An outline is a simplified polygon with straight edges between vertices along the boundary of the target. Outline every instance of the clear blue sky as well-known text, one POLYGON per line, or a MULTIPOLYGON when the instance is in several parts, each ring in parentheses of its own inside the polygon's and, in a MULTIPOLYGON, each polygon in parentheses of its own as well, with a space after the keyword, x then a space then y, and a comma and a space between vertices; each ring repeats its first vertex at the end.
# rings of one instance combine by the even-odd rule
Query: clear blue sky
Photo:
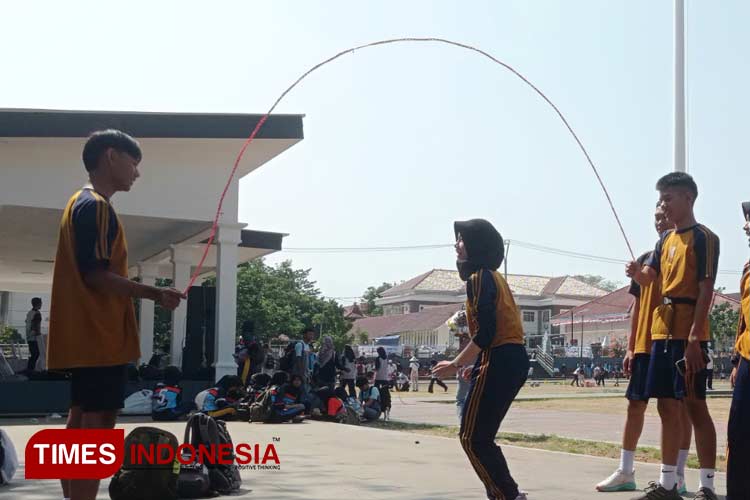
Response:
MULTIPOLYGON (((259 2, 15 2, 5 5, 0 22, 0 43, 4 48, 0 95, 1 107, 208 112, 262 112, 302 70, 345 47, 393 36, 437 36, 475 44, 516 67, 548 94, 567 116, 601 170, 637 253, 652 247, 656 236, 651 224, 656 178, 672 169, 672 1, 658 1, 384 1, 273 1, 259 2)), ((450 243, 454 219, 490 218, 507 238, 609 257, 627 258, 627 250, 585 159, 550 108, 516 78, 480 57, 451 47, 418 45, 370 49, 342 59, 313 75, 281 105, 278 112, 305 113, 305 141, 241 181, 240 219, 254 228, 292 233, 284 244, 289 247, 340 247, 450 243)), ((745 148, 747 97, 750 4, 739 0, 706 2, 688 1, 689 169, 699 183, 698 218, 722 238, 720 269, 739 270, 749 254, 741 229, 740 201, 750 199, 745 148)), ((452 268, 455 257, 451 249, 357 254, 277 254, 270 261, 292 258, 296 266, 310 268, 326 296, 359 295, 369 284, 407 279, 432 268, 452 268)), ((548 275, 593 273, 624 282, 623 267, 511 248, 509 272, 548 275)), ((737 290, 738 275, 722 273, 718 284, 737 290)))

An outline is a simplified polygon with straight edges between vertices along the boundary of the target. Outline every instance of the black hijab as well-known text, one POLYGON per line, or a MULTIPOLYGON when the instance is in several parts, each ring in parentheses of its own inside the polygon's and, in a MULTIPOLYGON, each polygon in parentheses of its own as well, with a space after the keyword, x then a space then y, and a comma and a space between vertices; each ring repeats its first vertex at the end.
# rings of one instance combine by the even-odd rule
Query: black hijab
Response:
POLYGON ((467 281, 471 275, 481 269, 485 268, 493 271, 498 269, 504 260, 504 242, 500 234, 489 221, 482 219, 472 219, 467 221, 456 221, 453 226, 456 239, 461 235, 468 257, 466 261, 458 260, 457 267, 462 280, 467 281))

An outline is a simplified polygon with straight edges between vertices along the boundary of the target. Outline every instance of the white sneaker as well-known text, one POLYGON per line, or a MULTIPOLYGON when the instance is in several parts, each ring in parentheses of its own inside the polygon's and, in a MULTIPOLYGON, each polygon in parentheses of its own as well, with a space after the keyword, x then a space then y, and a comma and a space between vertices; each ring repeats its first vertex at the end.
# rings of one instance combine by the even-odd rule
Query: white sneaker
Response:
POLYGON ((636 491, 635 475, 634 472, 628 474, 619 469, 618 469, 608 478, 596 485, 596 490, 600 492, 636 491))
POLYGON ((524 491, 519 490, 517 497, 516 496, 515 500, 528 500, 528 493, 524 491))

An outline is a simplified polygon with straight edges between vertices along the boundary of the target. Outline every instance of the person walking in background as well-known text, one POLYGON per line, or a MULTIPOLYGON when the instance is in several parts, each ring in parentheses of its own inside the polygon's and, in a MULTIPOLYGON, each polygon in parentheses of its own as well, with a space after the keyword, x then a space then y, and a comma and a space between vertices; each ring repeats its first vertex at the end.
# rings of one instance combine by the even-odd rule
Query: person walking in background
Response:
POLYGON ((37 362, 40 355, 38 340, 41 335, 41 330, 42 316, 40 311, 42 306, 42 302, 41 298, 36 297, 31 300, 32 309, 27 313, 26 320, 26 338, 30 355, 28 360, 26 372, 29 373, 35 371, 37 362))
MULTIPOLYGON (((436 375, 431 371, 430 381, 428 388, 428 393, 433 393, 433 389, 435 384, 436 384, 444 388, 444 391, 447 392, 447 385, 436 375)), ((430 361, 431 370, 436 366, 438 362, 434 359, 430 361)))
POLYGON ((579 376, 581 369, 580 365, 575 368, 572 374, 572 379, 570 385, 571 386, 575 385, 576 387, 580 387, 579 376))

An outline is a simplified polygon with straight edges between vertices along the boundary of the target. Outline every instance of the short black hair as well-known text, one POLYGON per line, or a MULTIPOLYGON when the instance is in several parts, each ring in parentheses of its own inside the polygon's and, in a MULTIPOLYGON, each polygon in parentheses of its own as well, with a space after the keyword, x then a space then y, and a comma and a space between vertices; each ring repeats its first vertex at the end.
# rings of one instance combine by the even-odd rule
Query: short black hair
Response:
POLYGON ((364 377, 361 377, 357 379, 355 384, 357 388, 361 388, 360 389, 366 384, 370 384, 369 383, 368 379, 364 377))
POLYGON ((688 174, 683 172, 671 172, 668 174, 663 176, 657 181, 656 188, 659 192, 671 188, 680 188, 688 190, 692 194, 694 201, 698 196, 698 189, 696 184, 692 177, 688 174))
POLYGON ((314 334, 317 334, 317 331, 312 327, 307 327, 302 330, 302 335, 304 335, 306 333, 310 332, 314 334))
POLYGON ((111 148, 119 152, 127 153, 138 161, 142 160, 142 152, 139 144, 133 137, 121 131, 113 129, 107 129, 93 132, 89 137, 83 149, 82 157, 85 168, 89 172, 94 171, 97 167, 102 154, 111 148))
POLYGON ((32 306, 36 307, 42 305, 42 299, 38 297, 34 297, 31 301, 32 306))

